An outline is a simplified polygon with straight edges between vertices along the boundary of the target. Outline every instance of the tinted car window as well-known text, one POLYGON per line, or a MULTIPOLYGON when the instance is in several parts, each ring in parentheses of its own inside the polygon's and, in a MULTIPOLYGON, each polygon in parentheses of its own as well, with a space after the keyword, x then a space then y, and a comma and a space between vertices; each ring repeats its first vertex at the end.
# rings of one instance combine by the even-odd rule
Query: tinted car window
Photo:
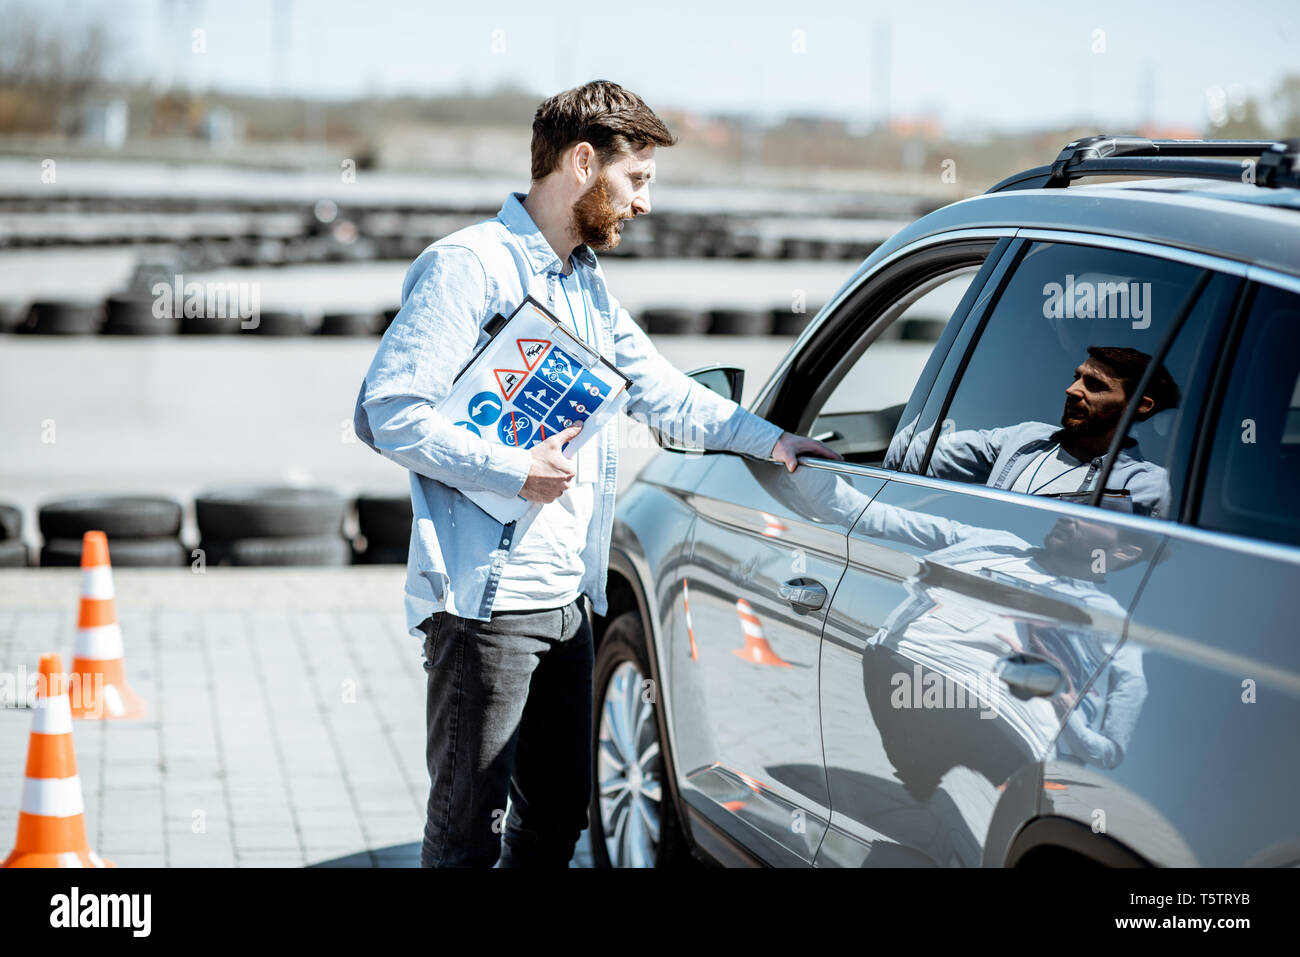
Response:
POLYGON ((1200 361, 1201 345, 1213 319, 1222 314, 1222 287, 1211 298, 1207 287, 1144 397, 1131 394, 1203 275, 1198 267, 1125 251, 1070 244, 1034 243, 1027 249, 986 320, 945 415, 927 463, 932 428, 916 433, 907 445, 892 447, 887 462, 942 478, 1086 503, 1101 478, 1106 453, 1128 402, 1140 403, 1139 426, 1126 438, 1106 480, 1105 506, 1167 519, 1173 512, 1173 486, 1169 477, 1172 432, 1187 386, 1200 361))
POLYGON ((1300 296, 1272 287, 1262 287, 1255 297, 1231 373, 1214 436, 1199 515, 1201 526, 1292 544, 1300 544, 1300 500, 1297 496, 1297 475, 1300 468, 1300 296))

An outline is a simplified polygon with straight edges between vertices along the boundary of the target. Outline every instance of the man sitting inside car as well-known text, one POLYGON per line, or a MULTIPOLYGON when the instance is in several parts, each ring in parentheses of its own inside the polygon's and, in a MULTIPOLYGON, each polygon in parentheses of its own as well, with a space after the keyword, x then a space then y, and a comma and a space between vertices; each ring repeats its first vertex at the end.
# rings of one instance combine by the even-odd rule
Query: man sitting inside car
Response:
MULTIPOLYGON (((1074 370, 1074 381, 1068 388, 1059 428, 1044 422, 1030 421, 1000 428, 959 430, 939 435, 927 474, 939 478, 978 483, 1031 494, 1069 497, 1092 490, 1127 403, 1152 358, 1146 353, 1125 347, 1089 346, 1087 358, 1074 370)), ((1170 505, 1170 489, 1166 469, 1143 459, 1134 437, 1126 436, 1107 479, 1105 495, 1127 496, 1134 513, 1166 518, 1170 505)), ((914 436, 915 419, 894 436, 884 462, 884 468, 917 472, 930 439, 930 429, 914 436)), ((1162 363, 1138 403, 1136 419, 1141 422, 1165 409, 1178 406, 1180 390, 1162 363)))

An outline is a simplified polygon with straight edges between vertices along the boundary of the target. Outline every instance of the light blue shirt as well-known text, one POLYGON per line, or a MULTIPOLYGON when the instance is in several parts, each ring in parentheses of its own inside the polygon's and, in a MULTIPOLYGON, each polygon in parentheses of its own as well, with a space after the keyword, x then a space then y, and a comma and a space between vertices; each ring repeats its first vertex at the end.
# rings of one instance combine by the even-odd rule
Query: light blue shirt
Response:
MULTIPOLYGON (((508 497, 519 494, 526 480, 532 458, 530 450, 489 442, 456 425, 434 408, 449 392, 455 375, 488 339, 482 327, 496 312, 508 317, 529 294, 556 314, 556 286, 562 263, 522 205, 526 194, 511 192, 496 217, 458 230, 426 248, 409 267, 403 284, 401 308, 384 335, 358 392, 353 421, 355 432, 366 445, 408 470, 414 515, 405 589, 406 626, 413 637, 424 637, 418 625, 439 607, 459 617, 489 620, 498 581, 514 541, 526 532, 542 506, 537 502, 516 522, 503 525, 470 501, 459 489, 486 489, 508 497)), ((571 255, 598 316, 600 353, 631 379, 627 412, 688 433, 699 446, 768 459, 782 429, 698 384, 666 360, 608 290, 600 264, 591 248, 581 244, 571 255)), ((601 441, 595 509, 581 553, 585 570, 581 591, 590 596, 595 614, 607 613, 606 583, 617 483, 618 441, 601 441)))

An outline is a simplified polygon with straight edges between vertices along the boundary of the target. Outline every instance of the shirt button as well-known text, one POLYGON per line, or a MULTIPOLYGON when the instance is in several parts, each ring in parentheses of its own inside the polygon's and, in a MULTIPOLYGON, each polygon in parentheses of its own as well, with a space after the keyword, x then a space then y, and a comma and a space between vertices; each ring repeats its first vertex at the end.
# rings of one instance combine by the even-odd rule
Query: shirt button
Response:
POLYGON ((500 543, 504 546, 508 546, 509 544, 509 540, 507 539, 508 540, 504 540, 500 543))

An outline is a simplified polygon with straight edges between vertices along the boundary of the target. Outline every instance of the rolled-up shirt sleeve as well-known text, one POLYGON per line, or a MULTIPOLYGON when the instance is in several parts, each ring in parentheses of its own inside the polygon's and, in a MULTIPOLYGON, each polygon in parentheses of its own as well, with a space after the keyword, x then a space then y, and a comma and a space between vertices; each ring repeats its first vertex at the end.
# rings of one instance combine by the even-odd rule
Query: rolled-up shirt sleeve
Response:
POLYGON ((615 365, 632 380, 626 412, 687 446, 744 453, 760 459, 769 459, 784 429, 754 414, 737 403, 702 386, 674 366, 660 354, 644 331, 637 326, 626 309, 614 301, 615 365))
POLYGON ((361 385, 354 411, 354 431, 363 442, 385 457, 418 474, 461 490, 486 490, 509 497, 519 494, 528 476, 532 456, 528 450, 488 441, 452 420, 435 407, 449 394, 455 375, 472 358, 486 315, 489 298, 489 279, 478 256, 468 248, 455 245, 434 245, 414 264, 406 277, 402 307, 386 332, 361 385))

